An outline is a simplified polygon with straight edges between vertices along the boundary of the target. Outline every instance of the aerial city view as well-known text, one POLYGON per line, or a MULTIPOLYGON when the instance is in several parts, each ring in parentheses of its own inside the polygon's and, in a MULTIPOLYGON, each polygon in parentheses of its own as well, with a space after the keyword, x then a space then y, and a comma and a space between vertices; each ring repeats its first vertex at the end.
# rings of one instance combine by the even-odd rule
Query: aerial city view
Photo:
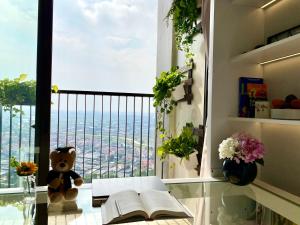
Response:
MULTIPOLYGON (((77 172, 84 178, 85 182, 91 182, 91 177, 95 178, 116 177, 148 175, 154 174, 155 154, 155 117, 154 108, 152 112, 146 111, 141 114, 141 111, 131 112, 127 112, 127 119, 125 112, 119 111, 112 111, 111 113, 104 111, 103 114, 99 111, 76 111, 60 111, 53 109, 51 113, 51 131, 50 139, 51 150, 57 147, 70 146, 76 147, 77 157, 74 169, 77 172)), ((1 143, 0 147, 1 151, 0 157, 1 187, 16 187, 20 185, 18 178, 11 168, 9 171, 9 158, 15 156, 18 160, 33 161, 34 143, 34 128, 30 126, 35 124, 34 118, 35 108, 32 106, 23 106, 23 111, 22 115, 18 114, 10 116, 10 112, 2 110, 1 121, 1 143)))

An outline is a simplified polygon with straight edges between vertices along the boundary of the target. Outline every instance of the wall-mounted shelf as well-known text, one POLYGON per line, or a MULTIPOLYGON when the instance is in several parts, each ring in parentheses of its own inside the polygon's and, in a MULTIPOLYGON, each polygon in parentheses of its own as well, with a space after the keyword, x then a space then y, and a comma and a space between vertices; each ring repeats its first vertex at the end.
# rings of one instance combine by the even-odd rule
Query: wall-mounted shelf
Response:
POLYGON ((257 49, 250 51, 235 57, 232 60, 233 63, 242 62, 257 64, 263 63, 269 61, 288 56, 300 53, 300 34, 299 34, 292 36, 257 49))
POLYGON ((232 4, 236 4, 240 5, 249 6, 257 8, 259 8, 266 4, 270 2, 270 0, 232 0, 232 4))
POLYGON ((198 137, 198 141, 196 149, 198 151, 197 156, 198 164, 196 168, 198 175, 200 175, 201 164, 202 160, 202 154, 204 142, 205 130, 205 126, 201 125, 198 126, 200 127, 194 127, 193 130, 193 134, 198 137))
POLYGON ((272 119, 268 119, 252 118, 234 117, 229 117, 229 121, 238 122, 255 123, 273 124, 285 125, 289 125, 300 126, 300 121, 298 120, 286 120, 272 119))
POLYGON ((188 79, 183 82, 184 93, 185 93, 183 98, 178 100, 177 99, 177 103, 179 102, 183 102, 185 101, 190 105, 192 101, 193 97, 192 90, 193 79, 192 77, 194 65, 193 61, 190 61, 192 62, 188 65, 179 69, 179 73, 188 73, 188 79))

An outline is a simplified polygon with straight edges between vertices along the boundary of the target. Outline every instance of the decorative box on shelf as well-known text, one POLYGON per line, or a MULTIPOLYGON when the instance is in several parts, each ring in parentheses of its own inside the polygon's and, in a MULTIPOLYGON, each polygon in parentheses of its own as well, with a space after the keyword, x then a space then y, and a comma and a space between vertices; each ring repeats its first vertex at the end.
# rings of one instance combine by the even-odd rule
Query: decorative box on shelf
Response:
POLYGON ((263 118, 267 119, 270 118, 270 103, 267 101, 255 101, 255 118, 263 118))
POLYGON ((293 120, 300 120, 300 109, 271 109, 271 117, 272 119, 276 119, 293 120))

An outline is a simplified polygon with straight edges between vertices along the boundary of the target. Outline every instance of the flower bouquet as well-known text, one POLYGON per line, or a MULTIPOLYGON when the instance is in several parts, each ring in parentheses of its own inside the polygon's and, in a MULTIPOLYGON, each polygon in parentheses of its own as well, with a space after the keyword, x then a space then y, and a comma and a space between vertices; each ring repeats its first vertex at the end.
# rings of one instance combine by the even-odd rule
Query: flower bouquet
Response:
POLYGON ((35 189, 36 185, 35 178, 34 174, 35 174, 38 168, 36 164, 32 162, 18 162, 15 157, 12 157, 10 160, 10 166, 14 168, 16 168, 16 172, 18 176, 22 177, 23 181, 22 183, 23 185, 24 198, 24 202, 30 203, 34 201, 35 201, 35 189))
POLYGON ((222 141, 220 145, 218 150, 220 159, 224 159, 223 167, 223 171, 225 178, 234 184, 241 185, 245 185, 250 183, 256 178, 257 172, 257 168, 256 163, 264 165, 263 157, 265 153, 265 149, 263 144, 257 139, 248 134, 244 133, 237 133, 226 139, 222 141))

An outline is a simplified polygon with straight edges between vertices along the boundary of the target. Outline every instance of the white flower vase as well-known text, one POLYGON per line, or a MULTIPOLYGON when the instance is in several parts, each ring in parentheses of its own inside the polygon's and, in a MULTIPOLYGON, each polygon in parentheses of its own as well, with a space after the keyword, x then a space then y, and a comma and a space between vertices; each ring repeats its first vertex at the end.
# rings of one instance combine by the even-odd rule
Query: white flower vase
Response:
POLYGON ((196 167, 197 169, 198 163, 197 154, 199 153, 196 151, 189 156, 189 160, 183 159, 182 162, 183 166, 187 169, 185 170, 195 170, 196 167))

